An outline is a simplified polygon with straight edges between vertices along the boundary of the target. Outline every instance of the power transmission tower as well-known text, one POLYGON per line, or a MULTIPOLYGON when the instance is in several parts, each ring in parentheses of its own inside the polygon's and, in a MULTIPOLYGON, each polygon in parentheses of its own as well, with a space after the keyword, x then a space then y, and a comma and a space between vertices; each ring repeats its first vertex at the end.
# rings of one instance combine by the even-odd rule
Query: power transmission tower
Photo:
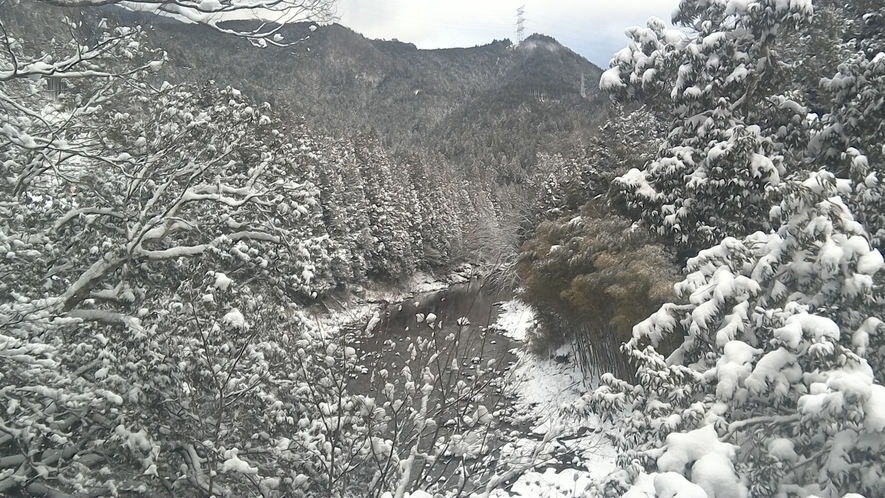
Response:
POLYGON ((525 29, 524 25, 525 21, 524 12, 525 14, 525 4, 517 9, 517 20, 516 24, 517 28, 517 39, 520 44, 524 41, 525 36, 524 35, 525 29))

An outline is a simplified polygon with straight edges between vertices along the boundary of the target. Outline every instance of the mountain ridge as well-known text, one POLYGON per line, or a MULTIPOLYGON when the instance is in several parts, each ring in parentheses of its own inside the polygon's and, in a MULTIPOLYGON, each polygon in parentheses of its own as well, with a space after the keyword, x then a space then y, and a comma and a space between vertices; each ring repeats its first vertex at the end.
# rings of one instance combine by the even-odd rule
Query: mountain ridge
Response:
MULTIPOLYGON (((255 98, 304 118, 311 128, 331 135, 373 134, 395 153, 439 157, 456 169, 480 176, 520 182, 531 175, 539 152, 552 152, 575 146, 593 135, 601 122, 606 100, 599 92, 597 82, 603 70, 550 37, 534 34, 518 46, 506 39, 466 48, 419 49, 413 44, 396 40, 372 40, 340 24, 318 26, 309 22, 286 24, 279 29, 284 41, 295 40, 291 45, 254 48, 248 40, 227 36, 203 26, 163 22, 149 25, 148 30, 155 43, 170 54, 165 73, 176 80, 195 82, 213 80, 236 87, 255 98), (503 164, 514 170, 502 175, 498 168, 503 164)), ((224 27, 249 28, 247 21, 226 21, 224 27)))

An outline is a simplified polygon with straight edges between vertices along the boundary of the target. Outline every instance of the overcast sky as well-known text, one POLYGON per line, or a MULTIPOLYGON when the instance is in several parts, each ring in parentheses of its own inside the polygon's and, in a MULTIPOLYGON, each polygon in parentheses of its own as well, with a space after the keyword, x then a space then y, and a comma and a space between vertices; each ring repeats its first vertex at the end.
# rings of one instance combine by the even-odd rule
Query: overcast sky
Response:
POLYGON ((605 69, 613 53, 627 44, 623 28, 633 25, 643 25, 650 16, 660 17, 669 23, 670 17, 679 0, 437 0, 338 0, 339 23, 371 38, 392 39, 413 43, 421 48, 471 47, 506 38, 516 41, 517 8, 525 4, 525 36, 537 32, 552 36, 560 42, 605 69))

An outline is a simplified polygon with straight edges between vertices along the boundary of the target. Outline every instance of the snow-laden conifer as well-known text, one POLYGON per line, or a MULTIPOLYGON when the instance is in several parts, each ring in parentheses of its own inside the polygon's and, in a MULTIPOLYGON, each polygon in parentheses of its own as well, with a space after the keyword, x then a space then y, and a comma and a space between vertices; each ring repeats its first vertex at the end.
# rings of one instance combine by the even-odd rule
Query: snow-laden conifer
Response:
POLYGON ((765 215, 770 205, 769 190, 780 183, 795 166, 796 157, 783 145, 786 140, 803 140, 805 108, 792 98, 777 58, 777 36, 808 20, 812 14, 811 1, 784 2, 771 0, 703 2, 683 0, 673 18, 684 30, 667 28, 662 20, 651 18, 646 27, 629 27, 630 45, 615 54, 601 80, 601 87, 617 98, 638 99, 671 115, 672 127, 656 158, 643 168, 632 170, 615 182, 614 191, 655 230, 671 237, 683 249, 698 250, 728 235, 741 236, 769 226, 765 215))
POLYGON ((854 19, 849 19, 846 48, 853 53, 839 67, 837 73, 824 75, 820 84, 824 94, 832 99, 832 110, 822 117, 822 129, 813 139, 810 152, 833 169, 850 178, 854 185, 854 193, 848 200, 870 233, 875 247, 882 247, 885 240, 885 194, 882 183, 885 164, 885 133, 881 125, 885 115, 885 107, 882 102, 885 85, 885 40, 882 35, 882 30, 885 8, 874 2, 868 5, 862 3, 848 5, 844 8, 854 19))
POLYGON ((627 473, 614 475, 608 485, 625 492, 640 472, 678 472, 702 487, 708 496, 774 495, 780 493, 807 493, 834 498, 855 490, 875 497, 883 492, 883 461, 878 449, 884 442, 882 429, 885 388, 879 382, 882 323, 876 316, 875 277, 883 266, 882 254, 870 246, 867 235, 840 197, 849 193, 830 173, 820 172, 801 182, 785 183, 778 191, 783 200, 772 209, 772 221, 781 227, 775 232, 756 232, 741 239, 727 238, 688 261, 686 278, 675 286, 683 301, 668 304, 634 328, 633 338, 625 347, 638 366, 638 384, 630 385, 607 376, 591 399, 600 412, 616 418, 625 409, 629 415, 616 439, 624 453, 620 460, 627 473), (658 353, 669 344, 676 349, 667 358, 658 353))

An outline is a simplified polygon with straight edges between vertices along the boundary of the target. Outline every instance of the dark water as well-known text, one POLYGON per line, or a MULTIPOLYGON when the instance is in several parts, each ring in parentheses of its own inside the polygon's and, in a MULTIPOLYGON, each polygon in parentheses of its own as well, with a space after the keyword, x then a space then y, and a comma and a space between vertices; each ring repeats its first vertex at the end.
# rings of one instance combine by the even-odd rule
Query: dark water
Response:
POLYGON ((465 357, 474 365, 477 361, 485 363, 490 359, 506 358, 508 362, 516 359, 509 351, 519 345, 490 327, 497 320, 501 303, 513 297, 511 292, 487 292, 479 283, 457 284, 443 291, 421 294, 402 302, 390 304, 381 312, 381 321, 369 337, 365 337, 360 341, 363 349, 376 359, 374 366, 382 365, 392 370, 405 365, 403 354, 415 339, 435 340, 439 346, 439 353, 447 358, 465 357), (437 317, 432 321, 428 320, 433 316, 437 317), (423 314, 424 320, 418 321, 423 314))

